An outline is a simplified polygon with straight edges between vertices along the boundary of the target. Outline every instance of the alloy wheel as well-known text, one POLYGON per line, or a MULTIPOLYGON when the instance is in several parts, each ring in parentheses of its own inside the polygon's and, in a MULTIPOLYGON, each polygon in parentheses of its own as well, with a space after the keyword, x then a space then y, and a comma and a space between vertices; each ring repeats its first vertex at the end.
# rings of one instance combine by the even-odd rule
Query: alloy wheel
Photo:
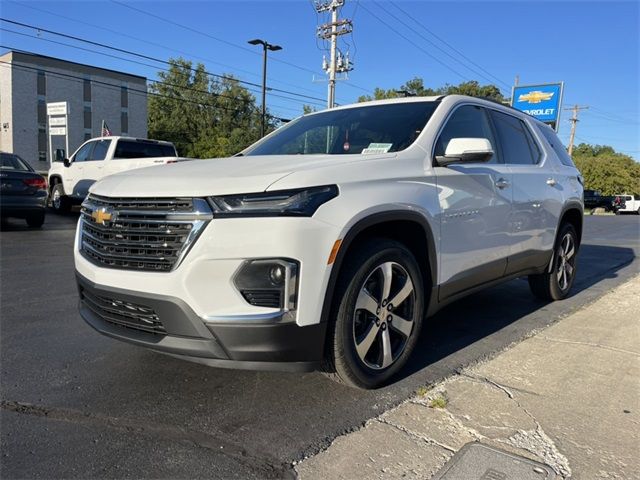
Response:
POLYGON ((571 233, 566 233, 563 238, 558 249, 558 259, 556 273, 559 288, 563 291, 566 291, 571 285, 575 271, 575 259, 576 251, 574 238, 571 233))
POLYGON ((387 369, 401 356, 414 329, 414 315, 416 311, 416 296, 413 283, 409 274, 403 266, 395 262, 386 262, 373 269, 364 282, 356 301, 353 323, 353 339, 357 355, 366 366, 375 370, 387 369))

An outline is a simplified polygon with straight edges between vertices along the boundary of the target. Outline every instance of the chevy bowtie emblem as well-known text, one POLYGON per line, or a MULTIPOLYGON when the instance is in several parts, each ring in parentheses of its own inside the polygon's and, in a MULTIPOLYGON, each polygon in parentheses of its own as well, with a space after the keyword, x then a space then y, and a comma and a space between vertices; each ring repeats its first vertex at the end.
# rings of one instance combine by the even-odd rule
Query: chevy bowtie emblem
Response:
POLYGON ((530 93, 524 94, 519 95, 518 100, 520 102, 527 102, 531 104, 536 104, 548 100, 552 98, 555 92, 531 91, 530 93))
POLYGON ((99 224, 104 225, 110 221, 111 221, 114 215, 106 210, 105 208, 101 208, 92 212, 91 216, 94 221, 99 224))

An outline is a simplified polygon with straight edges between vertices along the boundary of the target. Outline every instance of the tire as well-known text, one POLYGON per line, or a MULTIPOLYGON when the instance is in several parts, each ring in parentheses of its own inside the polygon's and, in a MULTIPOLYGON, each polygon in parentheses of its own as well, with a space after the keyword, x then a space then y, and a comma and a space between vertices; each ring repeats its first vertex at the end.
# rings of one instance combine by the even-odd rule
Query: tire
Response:
POLYGON ((421 271, 413 254, 401 243, 389 239, 377 238, 368 241, 352 251, 350 258, 346 259, 338 278, 328 331, 325 371, 332 379, 353 387, 368 389, 380 387, 405 365, 413 350, 419 336, 425 311, 424 283, 421 271), (395 305, 387 301, 394 298, 399 299, 395 305), (386 288, 389 292, 384 299, 386 288), (390 283, 384 280, 390 278, 390 283))
POLYGON ((58 182, 53 185, 51 192, 51 204, 54 211, 55 212, 60 214, 69 212, 71 207, 71 203, 69 199, 65 194, 64 189, 62 183, 58 182))
POLYGON ((640 206, 637 210, 637 214, 640 215, 640 206))
POLYGON ((44 223, 45 219, 45 215, 46 214, 43 212, 32 214, 26 218, 26 222, 29 227, 32 228, 41 228, 44 223))
POLYGON ((576 231, 572 225, 568 223, 563 223, 560 228, 556 239, 550 273, 548 270, 541 274, 528 276, 529 285, 533 294, 538 298, 543 300, 550 301, 562 300, 567 297, 575 280, 576 272, 576 261, 578 250, 578 244, 576 231))

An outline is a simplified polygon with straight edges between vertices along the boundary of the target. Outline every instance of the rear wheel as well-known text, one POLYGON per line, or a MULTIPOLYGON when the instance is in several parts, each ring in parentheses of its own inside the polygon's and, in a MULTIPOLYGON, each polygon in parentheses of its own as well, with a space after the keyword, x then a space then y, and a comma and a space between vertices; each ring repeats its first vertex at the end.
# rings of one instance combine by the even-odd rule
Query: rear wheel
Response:
POLYGON ((376 239, 366 243, 353 252, 353 257, 346 260, 338 282, 329 332, 327 358, 327 371, 333 379, 351 386, 362 388, 374 388, 382 385, 403 367, 415 346, 421 327, 424 311, 424 288, 422 275, 414 255, 401 243, 385 239, 376 239))
POLYGON ((69 211, 71 206, 69 199, 65 194, 64 189, 62 183, 59 182, 52 186, 51 195, 51 203, 53 210, 57 213, 65 213, 69 211))
POLYGON ((31 228, 41 228, 45 220, 45 213, 43 212, 39 212, 41 213, 37 213, 29 215, 26 219, 26 221, 27 225, 31 228))
POLYGON ((530 275, 528 279, 531 290, 536 297, 545 300, 560 300, 565 298, 568 294, 575 280, 577 252, 578 248, 577 235, 574 228, 571 224, 566 223, 561 226, 557 239, 550 269, 541 274, 534 275, 530 275))

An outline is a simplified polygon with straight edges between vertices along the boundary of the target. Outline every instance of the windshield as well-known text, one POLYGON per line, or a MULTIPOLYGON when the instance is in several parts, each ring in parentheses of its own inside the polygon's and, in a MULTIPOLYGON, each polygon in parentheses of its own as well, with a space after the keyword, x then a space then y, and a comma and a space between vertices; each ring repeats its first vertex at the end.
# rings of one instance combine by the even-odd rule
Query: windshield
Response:
POLYGON ((3 170, 31 171, 31 168, 18 156, 14 154, 10 154, 2 153, 0 156, 0 168, 3 170))
POLYGON ((410 102, 357 107, 345 109, 331 110, 302 117, 281 128, 268 138, 245 151, 244 155, 350 154, 371 154, 401 151, 411 145, 421 132, 438 104, 437 102, 410 102))

